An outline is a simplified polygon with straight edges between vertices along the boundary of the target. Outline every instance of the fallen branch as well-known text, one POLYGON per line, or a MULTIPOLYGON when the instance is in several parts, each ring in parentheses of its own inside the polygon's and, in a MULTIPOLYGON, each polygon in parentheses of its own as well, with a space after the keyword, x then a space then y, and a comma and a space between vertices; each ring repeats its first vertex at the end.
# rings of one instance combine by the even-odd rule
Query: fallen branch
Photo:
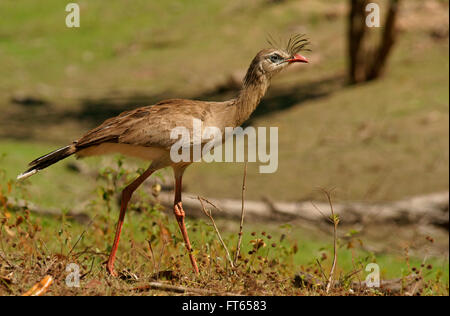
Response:
MULTIPOLYGON (((63 213, 61 210, 52 208, 43 208, 36 205, 30 202, 21 199, 17 200, 8 197, 7 203, 14 208, 19 209, 26 209, 31 212, 46 216, 59 217, 63 215, 63 213)), ((67 218, 72 219, 82 224, 87 224, 91 222, 90 216, 82 212, 83 205, 81 205, 69 211, 65 214, 67 218)))
MULTIPOLYGON (((373 203, 354 202, 342 203, 334 203, 334 209, 343 219, 339 225, 365 224, 376 225, 376 224, 395 223, 399 225, 432 225, 449 230, 449 192, 442 192, 412 197, 395 202, 373 203)), ((254 220, 284 222, 292 220, 300 220, 313 223, 330 223, 327 219, 317 212, 316 207, 324 210, 327 206, 326 202, 284 202, 250 201, 246 200, 245 205, 246 216, 251 216, 254 220)), ((208 199, 220 211, 217 215, 219 217, 240 220, 242 210, 242 201, 231 199, 208 199)), ((22 200, 16 201, 9 198, 8 203, 19 208, 25 208, 35 213, 48 216, 61 216, 62 212, 57 209, 45 209, 22 200)), ((195 195, 190 199, 185 199, 183 205, 188 211, 188 215, 194 217, 200 217, 204 215, 200 204, 197 200, 195 195)), ((81 223, 86 224, 90 222, 90 216, 80 211, 81 206, 67 212, 67 216, 81 223)), ((158 199, 159 203, 172 209, 173 205, 173 193, 161 192, 158 199)))
POLYGON ((170 285, 158 282, 150 282, 150 283, 133 288, 134 291, 144 291, 152 289, 155 290, 165 291, 179 293, 190 294, 188 293, 203 295, 211 295, 234 296, 239 296, 239 294, 225 292, 213 291, 195 288, 186 288, 186 287, 170 285))
MULTIPOLYGON (((388 294, 401 294, 405 293, 412 296, 415 293, 421 288, 423 284, 422 280, 416 280, 416 277, 412 276, 405 276, 407 277, 388 280, 380 280, 380 287, 368 287, 365 281, 354 281, 347 287, 353 291, 368 291, 372 289, 388 294)), ((301 288, 326 288, 327 282, 324 282, 315 276, 308 273, 300 272, 295 275, 294 282, 294 286, 301 288)), ((339 288, 345 285, 343 282, 336 282, 333 286, 333 288, 339 288)))
MULTIPOLYGON (((333 203, 334 210, 342 219, 340 225, 367 224, 371 225, 389 223, 395 223, 399 225, 432 225, 447 229, 449 224, 449 192, 441 192, 427 195, 423 195, 392 202, 374 203, 353 202, 333 203)), ((317 208, 324 209, 329 207, 329 202, 313 202, 309 201, 299 202, 284 202, 250 201, 246 200, 245 205, 246 216, 251 216, 254 220, 283 222, 294 220, 316 223, 320 222, 329 224, 329 218, 317 212, 317 208)), ((223 211, 216 215, 230 219, 240 220, 242 211, 242 201, 231 199, 208 199, 219 209, 223 211)), ((188 215, 195 217, 204 216, 199 201, 186 199, 183 206, 188 210, 188 215)), ((158 201, 165 206, 171 206, 173 198, 172 194, 162 192, 158 201)))

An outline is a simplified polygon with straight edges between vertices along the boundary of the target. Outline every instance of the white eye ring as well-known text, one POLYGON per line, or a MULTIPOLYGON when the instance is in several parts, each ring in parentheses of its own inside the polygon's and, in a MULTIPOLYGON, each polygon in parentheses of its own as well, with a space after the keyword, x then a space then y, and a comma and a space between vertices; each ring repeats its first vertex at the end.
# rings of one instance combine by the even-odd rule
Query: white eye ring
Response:
POLYGON ((281 56, 277 54, 274 54, 269 57, 271 61, 271 62, 276 63, 277 63, 282 60, 282 57, 281 56))

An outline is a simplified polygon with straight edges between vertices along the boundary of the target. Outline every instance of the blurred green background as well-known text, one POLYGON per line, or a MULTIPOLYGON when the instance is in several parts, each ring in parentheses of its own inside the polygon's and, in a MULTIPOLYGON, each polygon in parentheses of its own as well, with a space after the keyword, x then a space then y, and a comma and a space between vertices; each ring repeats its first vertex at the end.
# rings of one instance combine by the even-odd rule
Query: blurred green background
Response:
MULTIPOLYGON (((267 46, 266 39, 269 34, 276 38, 286 38, 295 33, 306 33, 311 42, 310 64, 295 66, 275 79, 265 99, 251 120, 252 126, 279 126, 279 170, 273 174, 258 174, 257 163, 249 166, 247 198, 251 199, 298 200, 323 197, 317 188, 335 188, 338 200, 386 201, 448 189, 449 84, 448 39, 448 1, 403 1, 397 23, 400 32, 383 77, 372 82, 356 85, 347 85, 347 27, 348 1, 270 1, 266 0, 236 1, 122 1, 112 2, 80 0, 81 28, 66 28, 65 1, 49 0, 44 2, 3 0, 0 4, 0 111, 0 152, 5 154, 0 166, 12 178, 23 171, 30 160, 75 139, 107 118, 123 111, 171 97, 223 100, 237 95, 237 86, 252 58, 259 50, 267 46)), ((95 182, 64 167, 75 158, 70 158, 32 178, 31 199, 42 205, 59 207, 72 205, 92 191, 95 182)), ((243 164, 203 163, 192 166, 186 173, 185 190, 209 197, 239 197, 243 164)), ((376 43, 380 31, 372 28, 369 46, 376 43)), ((84 162, 96 168, 109 157, 84 162)), ((388 2, 379 0, 383 20, 388 2)))
MULTIPOLYGON (((106 119, 123 111, 154 103, 166 98, 188 98, 206 100, 224 100, 237 96, 240 82, 251 60, 259 50, 268 46, 266 40, 269 34, 276 39, 285 39, 296 33, 306 33, 312 44, 308 65, 296 65, 274 79, 268 93, 250 120, 252 126, 279 126, 279 170, 273 174, 259 174, 257 164, 249 164, 246 198, 294 201, 326 198, 319 188, 334 189, 334 201, 389 201, 435 192, 448 191, 449 183, 449 4, 448 0, 401 0, 397 21, 397 40, 388 59, 384 75, 376 80, 357 84, 348 84, 348 17, 350 0, 231 0, 225 1, 127 0, 108 2, 97 0, 77 0, 81 10, 81 28, 67 28, 65 7, 68 1, 0 0, 0 182, 0 192, 26 199, 43 208, 66 210, 76 208, 99 197, 99 182, 94 171, 117 164, 113 157, 91 158, 75 163, 73 156, 27 180, 25 197, 7 181, 22 172, 31 160, 76 139, 106 119)), ((404 249, 415 249, 413 264, 418 266, 428 255, 425 235, 437 236, 431 255, 439 257, 433 264, 443 270, 448 293, 448 230, 429 230, 390 223, 381 227, 364 227, 368 245, 361 243, 361 254, 371 259, 373 250, 387 277, 399 277, 409 268, 404 249)), ((216 163, 197 163, 188 169, 184 179, 185 191, 210 198, 240 198, 244 164, 216 163)), ((294 228, 292 240, 300 240, 295 265, 313 263, 324 248, 331 254, 331 235, 311 225, 299 225, 294 228)), ((150 226, 137 211, 128 213, 135 218, 125 224, 126 239, 144 240, 149 236, 139 226, 150 226)), ((249 218, 245 231, 245 240, 252 238, 249 231, 266 229, 277 237, 285 232, 275 223, 260 224, 249 218)), ((59 219, 38 216, 44 227, 41 235, 50 240, 49 247, 54 248, 53 233, 62 225, 59 219)), ((341 243, 340 265, 346 269, 354 266, 352 249, 341 243)), ((375 48, 383 32, 383 28, 368 30, 365 46, 375 48)), ((109 245, 116 216, 114 212, 107 233, 98 234, 102 250, 109 245)), ((235 238, 236 223, 219 221, 219 226, 235 238)), ((203 228, 192 233, 194 246, 200 246, 203 228)), ((128 158, 127 168, 143 167, 146 163, 128 158)), ((74 234, 86 230, 85 225, 74 222, 70 230, 74 234)), ((379 0, 383 22, 389 1, 379 0)), ((345 227, 340 231, 341 237, 354 230, 345 227)), ((204 222, 189 220, 193 228, 204 222)), ((89 231, 87 236, 97 238, 95 233, 89 231)), ((171 170, 161 174, 170 178, 171 170)))

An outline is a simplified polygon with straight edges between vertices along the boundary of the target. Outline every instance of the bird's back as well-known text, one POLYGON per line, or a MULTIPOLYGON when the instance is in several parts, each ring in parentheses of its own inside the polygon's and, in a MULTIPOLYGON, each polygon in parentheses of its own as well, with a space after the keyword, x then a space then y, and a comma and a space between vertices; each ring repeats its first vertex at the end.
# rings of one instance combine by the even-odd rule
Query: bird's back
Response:
POLYGON ((79 150, 104 143, 114 143, 127 144, 136 146, 155 147, 167 150, 178 140, 170 138, 170 134, 173 129, 177 127, 184 127, 192 131, 194 118, 200 120, 204 126, 214 126, 222 129, 227 126, 233 126, 233 118, 235 111, 233 101, 219 102, 212 102, 182 99, 169 99, 150 106, 141 107, 134 110, 124 112, 115 117, 109 119, 87 133, 77 141, 75 146, 79 150))

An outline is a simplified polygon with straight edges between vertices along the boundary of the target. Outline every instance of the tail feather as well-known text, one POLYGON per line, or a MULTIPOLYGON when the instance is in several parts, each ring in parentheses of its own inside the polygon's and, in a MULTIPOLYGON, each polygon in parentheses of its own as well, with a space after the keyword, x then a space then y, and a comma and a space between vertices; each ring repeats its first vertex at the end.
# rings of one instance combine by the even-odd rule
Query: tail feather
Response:
POLYGON ((60 148, 54 151, 36 159, 29 163, 30 168, 28 169, 17 177, 17 180, 21 180, 29 177, 33 175, 39 171, 75 153, 76 151, 74 144, 60 148))

